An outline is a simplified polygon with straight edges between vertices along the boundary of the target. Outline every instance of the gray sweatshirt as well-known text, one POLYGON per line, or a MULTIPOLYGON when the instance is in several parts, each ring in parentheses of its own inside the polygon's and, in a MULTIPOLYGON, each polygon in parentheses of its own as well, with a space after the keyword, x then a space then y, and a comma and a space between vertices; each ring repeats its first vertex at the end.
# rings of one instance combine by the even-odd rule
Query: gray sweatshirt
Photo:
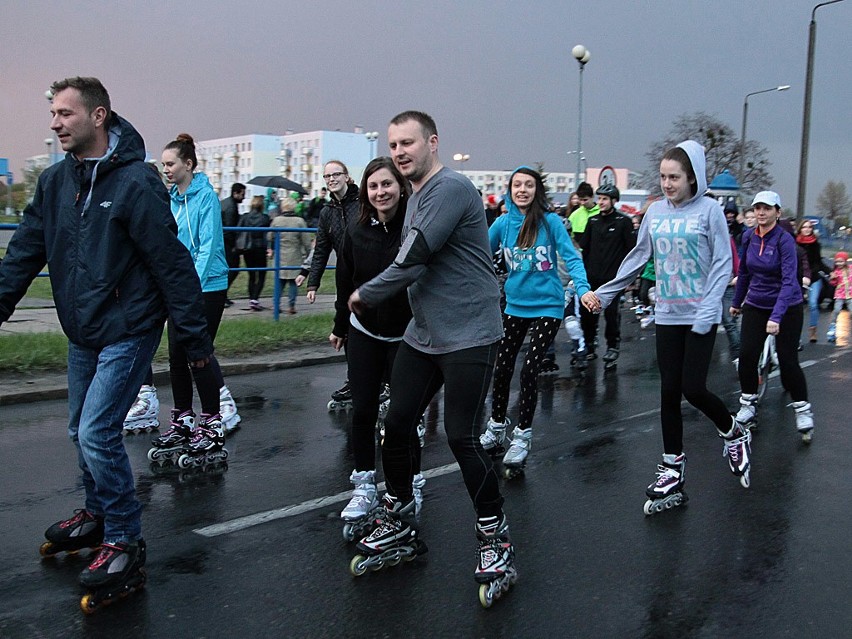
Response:
POLYGON ((406 287, 413 315, 403 338, 413 348, 429 354, 441 354, 497 342, 503 336, 499 288, 491 259, 487 227, 482 202, 470 180, 445 167, 432 176, 409 200, 402 234, 403 244, 393 264, 376 277, 357 289, 362 301, 368 306, 375 306, 406 287))
POLYGON ((614 279, 600 287, 595 293, 605 308, 628 285, 636 278, 653 254, 656 273, 656 292, 655 323, 662 325, 691 325, 694 333, 705 334, 721 320, 722 298, 730 277, 732 265, 731 245, 724 213, 716 200, 704 196, 707 186, 704 149, 699 143, 690 140, 677 145, 689 156, 697 181, 697 195, 679 206, 675 206, 667 199, 655 202, 647 210, 639 230, 636 246, 624 259, 614 279))

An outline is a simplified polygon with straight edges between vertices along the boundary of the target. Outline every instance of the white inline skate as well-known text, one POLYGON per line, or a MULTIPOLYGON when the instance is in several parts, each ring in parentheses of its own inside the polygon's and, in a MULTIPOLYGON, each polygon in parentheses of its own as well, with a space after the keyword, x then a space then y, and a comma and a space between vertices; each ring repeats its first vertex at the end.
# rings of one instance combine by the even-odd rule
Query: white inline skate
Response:
POLYGON ((378 504, 375 480, 375 470, 359 471, 353 470, 350 476, 350 481, 354 486, 352 497, 339 516, 344 520, 343 537, 347 542, 364 536, 371 532, 376 513, 374 512, 378 504))
POLYGON ((649 498, 644 504, 644 513, 649 516, 684 504, 689 500, 683 489, 685 481, 685 467, 686 459, 685 455, 664 454, 662 463, 657 468, 657 479, 647 487, 646 494, 649 498))
POLYGON ((426 545, 419 539, 417 527, 412 521, 416 507, 414 497, 407 504, 403 504, 393 496, 386 494, 382 499, 376 522, 376 527, 369 535, 357 543, 358 552, 350 562, 350 571, 353 576, 361 576, 369 570, 377 571, 386 566, 394 566, 403 561, 410 561, 428 551, 426 545))
POLYGON ((506 431, 511 422, 507 417, 504 422, 495 421, 493 418, 489 418, 486 431, 480 435, 480 443, 485 451, 495 458, 504 453, 505 449, 504 444, 506 437, 506 431))
POLYGON ((123 430, 125 434, 135 434, 147 432, 159 429, 159 414, 160 404, 157 395, 157 391, 155 387, 150 385, 142 385, 132 406, 126 416, 123 426, 123 430))
POLYGON ((191 440, 196 421, 196 415, 191 411, 180 411, 172 408, 170 427, 167 431, 152 440, 152 446, 149 450, 147 455, 150 462, 162 466, 168 463, 175 464, 183 452, 185 447, 191 440))
POLYGON ((751 430, 756 428, 758 424, 756 419, 759 399, 759 394, 741 394, 739 401, 740 403, 740 408, 735 416, 735 420, 742 428, 751 430))
POLYGON ((719 432, 719 436, 724 439, 723 456, 728 459, 730 470, 734 475, 739 477, 741 485, 745 488, 750 487, 750 482, 751 432, 737 422, 736 418, 732 418, 732 429, 727 433, 719 432))
POLYGON ((222 425, 225 435, 229 434, 238 429, 241 422, 241 417, 238 412, 238 410, 232 395, 227 386, 223 386, 220 390, 219 401, 219 413, 221 417, 222 425))
POLYGON ((505 454, 502 461, 504 468, 503 474, 506 479, 513 479, 523 474, 525 469, 527 457, 531 448, 532 434, 532 428, 524 429, 516 427, 513 432, 513 437, 508 450, 505 454))
POLYGON ((488 608, 492 606, 495 600, 507 592, 517 579, 517 572, 514 562, 514 549, 508 534, 508 525, 504 514, 499 517, 482 517, 477 520, 476 527, 476 535, 479 546, 478 553, 478 563, 475 572, 475 579, 479 585, 479 599, 482 606, 488 608))
POLYGON ((811 444, 814 426, 813 415, 810 402, 804 401, 796 401, 788 405, 794 409, 796 417, 796 424, 797 430, 801 436, 804 443, 811 444))

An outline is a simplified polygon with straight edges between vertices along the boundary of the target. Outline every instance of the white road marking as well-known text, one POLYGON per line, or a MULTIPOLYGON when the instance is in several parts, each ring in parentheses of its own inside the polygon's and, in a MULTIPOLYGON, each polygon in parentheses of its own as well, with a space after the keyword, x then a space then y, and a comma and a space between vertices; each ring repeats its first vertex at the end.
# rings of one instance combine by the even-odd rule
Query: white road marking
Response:
MULTIPOLYGON (((213 537, 238 531, 271 521, 295 516, 314 510, 321 509, 333 504, 348 501, 351 496, 351 491, 347 491, 303 502, 298 504, 261 512, 193 530, 193 532, 206 537, 213 537)), ((459 471, 458 463, 452 463, 424 471, 423 474, 427 479, 459 471)), ((385 487, 384 481, 377 485, 378 491, 383 491, 385 487)))
MULTIPOLYGON (((333 504, 347 501, 351 496, 351 490, 303 502, 302 503, 253 514, 197 529, 192 532, 207 537, 213 537, 235 532, 275 520, 296 516, 311 511, 321 509, 333 504)), ((456 472, 460 470, 457 463, 452 463, 422 472, 425 478, 431 478, 456 472)), ((623 418, 617 419, 614 423, 633 420, 637 418, 652 416, 659 413, 660 409, 656 408, 623 418)), ((817 364, 817 360, 808 360, 800 363, 800 367, 804 368, 817 364)), ((382 482, 377 485, 377 490, 383 491, 386 485, 382 482)), ((771 379, 779 374, 777 370, 770 374, 771 379)), ((681 403, 686 405, 685 401, 681 403)))

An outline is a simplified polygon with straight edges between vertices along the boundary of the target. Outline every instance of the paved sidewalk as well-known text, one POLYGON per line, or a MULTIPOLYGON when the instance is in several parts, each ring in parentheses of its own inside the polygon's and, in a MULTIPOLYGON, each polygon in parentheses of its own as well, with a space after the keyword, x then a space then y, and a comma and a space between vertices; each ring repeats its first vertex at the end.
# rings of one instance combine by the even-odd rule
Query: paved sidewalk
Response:
MULTIPOLYGON (((289 346, 272 353, 242 358, 219 358, 224 377, 273 370, 344 361, 344 354, 335 352, 328 344, 289 346)), ((19 403, 67 398, 67 380, 65 371, 54 373, 42 372, 20 375, 0 374, 0 406, 19 403)), ((41 332, 62 332, 51 301, 24 297, 9 321, 0 326, 0 335, 41 332)), ((297 299, 297 315, 281 314, 280 321, 286 321, 303 314, 313 314, 334 311, 334 295, 320 295, 312 306, 301 296, 297 299)), ((263 298, 260 303, 268 309, 260 312, 249 310, 247 299, 237 299, 231 308, 225 309, 222 321, 247 316, 272 318, 272 298, 263 298)), ((168 384, 168 363, 154 363, 155 384, 168 384)))

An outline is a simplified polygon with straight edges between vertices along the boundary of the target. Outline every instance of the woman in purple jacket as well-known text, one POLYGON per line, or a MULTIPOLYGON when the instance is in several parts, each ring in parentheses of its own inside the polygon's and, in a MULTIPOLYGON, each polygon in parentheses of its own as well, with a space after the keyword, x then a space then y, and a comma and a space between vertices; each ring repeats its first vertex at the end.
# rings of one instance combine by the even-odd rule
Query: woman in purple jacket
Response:
POLYGON ((796 244, 792 235, 779 226, 780 198, 776 192, 762 191, 755 196, 753 204, 757 219, 757 226, 743 235, 742 250, 736 290, 730 311, 732 315, 742 315, 739 375, 741 387, 740 408, 736 416, 737 423, 746 428, 754 428, 756 424, 758 377, 758 362, 767 334, 775 336, 782 384, 790 393, 796 416, 796 426, 805 442, 809 442, 814 425, 805 378, 798 361, 798 344, 803 322, 803 298, 797 275, 798 263, 796 244))

